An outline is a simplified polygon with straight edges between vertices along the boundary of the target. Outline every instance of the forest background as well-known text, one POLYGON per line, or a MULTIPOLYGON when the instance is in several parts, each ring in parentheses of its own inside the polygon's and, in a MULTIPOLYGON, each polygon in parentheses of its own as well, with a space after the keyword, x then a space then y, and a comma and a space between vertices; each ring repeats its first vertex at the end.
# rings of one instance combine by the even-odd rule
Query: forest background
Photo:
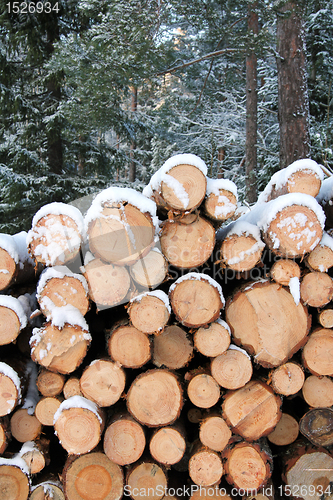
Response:
POLYGON ((210 177, 224 177, 237 183, 241 200, 252 203, 274 172, 299 158, 310 157, 322 165, 329 176, 333 169, 332 133, 333 19, 333 0, 284 1, 208 0, 175 1, 169 0, 72 0, 29 2, 23 10, 21 2, 0 1, 0 231, 12 234, 30 228, 33 215, 42 205, 54 201, 69 202, 111 185, 131 186, 141 190, 153 173, 174 153, 191 153, 199 155, 207 164, 210 177))

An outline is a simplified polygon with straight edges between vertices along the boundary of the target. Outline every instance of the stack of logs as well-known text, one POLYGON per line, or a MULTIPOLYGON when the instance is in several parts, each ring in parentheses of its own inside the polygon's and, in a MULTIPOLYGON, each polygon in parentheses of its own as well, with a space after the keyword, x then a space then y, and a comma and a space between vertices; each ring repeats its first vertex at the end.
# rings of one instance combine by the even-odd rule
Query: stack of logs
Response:
POLYGON ((333 313, 333 282, 328 270, 333 266, 333 242, 329 227, 333 182, 323 178, 321 167, 311 160, 300 160, 274 175, 252 210, 237 206, 237 189, 233 181, 207 178, 206 164, 196 156, 187 154, 171 157, 152 178, 142 194, 128 188, 110 188, 97 195, 84 218, 77 208, 57 202, 43 207, 35 214, 30 232, 12 236, 0 234, 0 454, 0 500, 118 500, 123 497, 156 500, 187 497, 192 499, 297 497, 307 500, 333 498, 333 313))

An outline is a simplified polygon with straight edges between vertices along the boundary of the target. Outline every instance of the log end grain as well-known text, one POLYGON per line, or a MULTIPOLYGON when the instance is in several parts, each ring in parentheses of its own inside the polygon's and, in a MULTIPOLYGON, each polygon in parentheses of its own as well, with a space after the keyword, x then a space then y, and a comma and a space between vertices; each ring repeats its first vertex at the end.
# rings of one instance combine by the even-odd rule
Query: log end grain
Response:
POLYGON ((296 419, 287 413, 283 413, 273 432, 268 435, 267 439, 272 443, 279 446, 285 446, 295 442, 299 434, 299 425, 296 419))
POLYGON ((126 368, 138 368, 143 366, 150 360, 151 354, 151 347, 149 337, 144 333, 133 326, 129 325, 121 325, 113 330, 107 341, 107 347, 110 357, 121 365, 126 368))
POLYGON ((226 447, 232 435, 231 431, 224 419, 218 416, 213 416, 205 418, 200 424, 199 438, 202 444, 207 447, 215 451, 219 452, 223 451, 226 447))
POLYGON ((168 175, 174 178, 184 195, 180 198, 173 188, 174 182, 170 183, 164 182, 161 183, 160 194, 167 208, 177 210, 175 211, 193 210, 199 206, 205 197, 207 183, 206 178, 200 169, 192 165, 185 164, 181 164, 172 168, 168 171, 168 175), (186 199, 187 203, 184 207, 184 199, 186 199))
POLYGON ((161 500, 167 488, 167 478, 162 468, 157 464, 149 462, 143 462, 143 463, 133 466, 132 470, 130 470, 127 476, 127 486, 133 500, 139 500, 143 497, 149 498, 151 500, 161 500))
POLYGON ((329 329, 320 328, 313 331, 309 337, 307 342, 304 347, 302 353, 303 364, 313 375, 322 376, 333 376, 333 358, 332 354, 333 350, 333 330, 329 329))
POLYGON ((227 350, 230 344, 231 336, 229 329, 221 323, 217 321, 212 323, 206 327, 202 327, 197 330, 194 335, 193 338, 195 348, 203 355, 209 357, 214 357, 218 356, 227 350))
POLYGON ((284 286, 288 286, 290 279, 296 277, 300 279, 301 274, 301 270, 298 264, 294 261, 290 259, 280 259, 275 262, 271 268, 270 273, 271 276, 274 281, 284 286))
POLYGON ((217 453, 212 450, 207 450, 203 449, 198 451, 194 453, 190 459, 188 467, 190 477, 194 483, 200 486, 210 486, 215 484, 219 482, 224 472, 222 462, 220 457, 217 453))
POLYGON ((187 393, 190 400, 194 405, 200 408, 210 408, 215 405, 218 401, 220 397, 220 387, 214 378, 210 375, 202 373, 194 376, 190 381, 187 388, 187 393))
POLYGON ((272 386, 275 392, 282 395, 289 396, 295 394, 302 389, 304 383, 305 377, 304 372, 301 366, 296 363, 292 362, 288 362, 273 370, 271 376, 272 386))
POLYGON ((216 357, 211 362, 211 374, 221 387, 227 389, 237 389, 244 386, 251 379, 253 371, 251 360, 247 353, 237 349, 229 349, 227 351, 216 357))
POLYGON ((158 367, 164 366, 170 369, 178 369, 187 365, 193 354, 193 349, 192 342, 185 331, 176 325, 172 325, 165 328, 163 332, 154 338, 153 343, 153 363, 158 367))
POLYGON ((27 500, 29 495, 30 488, 28 476, 18 467, 13 465, 0 465, 0 496, 2 500, 27 500))
POLYGON ((249 271, 260 261, 264 246, 264 244, 258 244, 258 241, 251 235, 240 234, 240 235, 232 234, 224 240, 221 246, 220 253, 223 264, 229 268, 239 272, 249 271))
POLYGON ((149 334, 156 333, 163 330, 169 319, 170 314, 164 301, 153 295, 145 295, 139 299, 141 300, 135 300, 131 301, 128 311, 129 317, 134 327, 143 332, 149 334))
POLYGON ((107 428, 105 432, 103 445, 105 453, 110 460, 115 463, 122 466, 131 464, 139 460, 144 450, 146 443, 145 435, 142 426, 131 417, 121 418, 111 423, 107 428))
POLYGON ((152 249, 146 256, 142 257, 135 263, 130 267, 130 275, 137 285, 146 289, 154 289, 165 280, 168 270, 168 264, 165 258, 161 252, 157 250, 152 249))
POLYGON ((101 407, 111 406, 119 400, 124 390, 126 380, 124 370, 116 363, 109 360, 97 359, 88 366, 84 371, 80 379, 80 388, 83 396, 99 405, 101 407))
POLYGON ((206 215, 210 218, 217 221, 224 221, 233 216, 236 210, 237 206, 237 201, 236 196, 232 192, 225 189, 219 189, 219 193, 218 197, 215 193, 211 193, 205 198, 204 205, 204 210, 206 215))

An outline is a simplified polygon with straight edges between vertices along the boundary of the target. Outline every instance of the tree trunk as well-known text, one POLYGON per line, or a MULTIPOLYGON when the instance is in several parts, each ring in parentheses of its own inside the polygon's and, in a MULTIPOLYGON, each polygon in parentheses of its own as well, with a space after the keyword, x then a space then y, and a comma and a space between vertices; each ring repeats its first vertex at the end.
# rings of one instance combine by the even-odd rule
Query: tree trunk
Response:
MULTIPOLYGON (((129 182, 134 182, 136 178, 136 163, 134 157, 134 152, 136 148, 136 142, 134 138, 133 137, 130 147, 130 156, 129 177, 129 182)), ((131 87, 131 109, 134 119, 134 116, 137 111, 137 94, 138 90, 136 86, 131 87)))

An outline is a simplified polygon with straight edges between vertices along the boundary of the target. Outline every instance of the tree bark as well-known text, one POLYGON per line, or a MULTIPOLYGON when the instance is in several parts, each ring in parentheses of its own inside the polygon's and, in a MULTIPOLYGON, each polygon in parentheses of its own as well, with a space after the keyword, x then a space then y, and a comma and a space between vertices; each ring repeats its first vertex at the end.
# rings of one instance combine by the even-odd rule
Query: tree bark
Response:
MULTIPOLYGON (((130 155, 129 176, 129 182, 134 182, 136 178, 136 164, 134 158, 134 152, 136 148, 136 142, 134 138, 133 139, 130 146, 130 155)), ((131 110, 133 114, 134 115, 137 111, 137 92, 138 90, 136 86, 131 87, 131 110)))

